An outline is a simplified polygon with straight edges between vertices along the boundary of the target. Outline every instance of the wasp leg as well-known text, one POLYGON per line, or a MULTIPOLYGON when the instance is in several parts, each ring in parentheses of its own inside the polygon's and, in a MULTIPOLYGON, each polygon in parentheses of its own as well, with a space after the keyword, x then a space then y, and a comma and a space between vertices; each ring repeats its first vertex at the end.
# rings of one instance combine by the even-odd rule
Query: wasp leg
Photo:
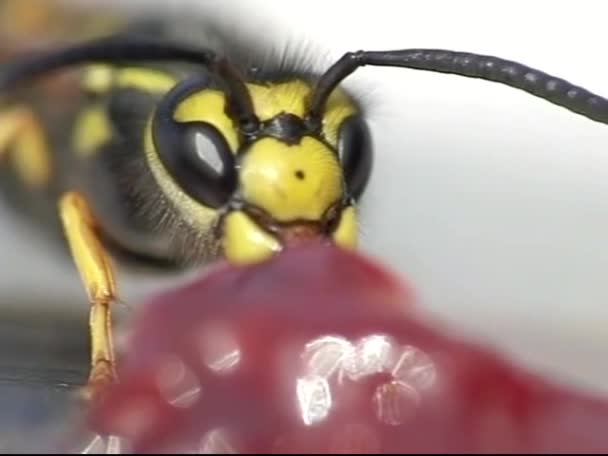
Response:
POLYGON ((16 106, 0 112, 0 160, 5 159, 10 150, 14 152, 11 157, 18 174, 29 187, 34 189, 43 187, 49 182, 51 175, 51 158, 49 153, 48 144, 43 126, 31 109, 23 106, 16 106))
POLYGON ((111 306, 116 299, 116 291, 113 267, 107 254, 96 233, 96 222, 88 204, 84 197, 76 192, 67 192, 60 198, 59 209, 66 237, 76 266, 86 289, 91 306, 90 321, 91 351, 91 370, 87 387, 84 392, 88 398, 102 392, 103 388, 116 379, 115 363, 112 339, 111 312, 111 306))

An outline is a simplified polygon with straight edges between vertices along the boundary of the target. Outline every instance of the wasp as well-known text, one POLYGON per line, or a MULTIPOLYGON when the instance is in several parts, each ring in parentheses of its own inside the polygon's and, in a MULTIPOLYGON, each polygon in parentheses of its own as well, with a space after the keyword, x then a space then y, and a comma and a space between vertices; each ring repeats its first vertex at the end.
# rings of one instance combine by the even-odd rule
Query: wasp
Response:
POLYGON ((55 224, 61 244, 73 259, 90 304, 91 369, 88 386, 91 393, 116 379, 111 310, 118 297, 115 267, 117 262, 144 264, 169 269, 204 266, 222 258, 237 265, 263 261, 296 244, 316 239, 346 248, 356 248, 359 228, 357 208, 364 195, 377 157, 365 111, 355 94, 342 88, 342 81, 363 66, 395 67, 444 73, 504 84, 601 123, 608 124, 608 100, 570 82, 528 66, 493 56, 441 49, 407 49, 348 52, 323 71, 286 70, 279 62, 248 62, 241 52, 219 51, 208 42, 188 43, 151 33, 119 33, 13 57, 0 67, 0 164, 4 178, 2 184, 40 224, 55 224), (78 68, 78 85, 71 88, 74 99, 44 100, 20 95, 20 88, 50 75, 78 68))

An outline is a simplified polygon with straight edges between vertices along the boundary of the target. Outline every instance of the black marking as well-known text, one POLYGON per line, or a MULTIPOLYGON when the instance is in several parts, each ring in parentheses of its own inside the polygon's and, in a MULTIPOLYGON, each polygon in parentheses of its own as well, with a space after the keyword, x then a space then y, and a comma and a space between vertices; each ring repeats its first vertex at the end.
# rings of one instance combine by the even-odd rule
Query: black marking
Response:
POLYGON ((311 130, 309 124, 302 118, 290 113, 283 112, 263 123, 257 135, 252 137, 248 138, 246 144, 264 137, 272 137, 291 145, 298 144, 304 136, 316 136, 321 140, 318 136, 315 131, 311 130))
POLYGON ((119 88, 113 89, 110 95, 107 107, 108 116, 110 121, 114 127, 114 133, 120 138, 128 138, 132 136, 137 132, 143 132, 146 126, 147 120, 147 115, 152 112, 159 97, 135 88, 119 88))
POLYGON ((305 175, 304 171, 300 170, 297 170, 295 173, 295 177, 300 180, 304 180, 305 179, 305 175))

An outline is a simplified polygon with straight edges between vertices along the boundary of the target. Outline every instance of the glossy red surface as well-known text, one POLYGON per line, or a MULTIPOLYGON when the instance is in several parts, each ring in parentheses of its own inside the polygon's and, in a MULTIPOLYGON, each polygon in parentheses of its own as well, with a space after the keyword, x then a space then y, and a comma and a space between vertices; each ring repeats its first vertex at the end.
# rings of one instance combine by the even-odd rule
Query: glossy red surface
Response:
POLYGON ((360 255, 321 245, 289 251, 265 264, 236 269, 223 267, 186 287, 170 291, 151 300, 135 323, 130 349, 121 370, 122 380, 92 412, 91 420, 96 431, 127 437, 136 452, 169 452, 188 450, 205 453, 285 453, 522 452, 604 452, 608 450, 608 404, 560 387, 513 366, 487 350, 446 336, 442 328, 415 316, 413 292, 383 268, 360 255))

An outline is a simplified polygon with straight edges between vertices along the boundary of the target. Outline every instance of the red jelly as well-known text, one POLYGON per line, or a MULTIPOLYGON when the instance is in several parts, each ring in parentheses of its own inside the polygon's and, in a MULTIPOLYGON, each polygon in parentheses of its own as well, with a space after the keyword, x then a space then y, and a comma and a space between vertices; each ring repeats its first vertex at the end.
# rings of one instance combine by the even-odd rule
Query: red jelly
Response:
POLYGON ((310 246, 289 251, 263 264, 242 268, 222 267, 196 282, 153 298, 134 322, 134 333, 120 370, 121 380, 92 411, 92 424, 98 432, 126 437, 135 452, 276 453, 531 452, 608 452, 608 406, 604 401, 567 390, 513 366, 487 350, 446 336, 441 329, 415 315, 411 290, 386 270, 363 256, 328 246, 310 246))

